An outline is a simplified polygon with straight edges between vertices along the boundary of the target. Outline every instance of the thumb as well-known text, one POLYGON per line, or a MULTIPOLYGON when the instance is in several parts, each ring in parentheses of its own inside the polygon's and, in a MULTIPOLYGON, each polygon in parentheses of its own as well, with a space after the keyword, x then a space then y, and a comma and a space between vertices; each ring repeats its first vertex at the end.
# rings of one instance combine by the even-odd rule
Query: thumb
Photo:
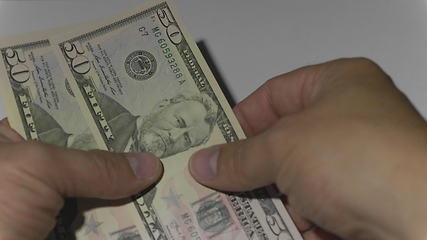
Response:
POLYGON ((269 185, 274 183, 280 167, 274 155, 273 145, 269 145, 266 134, 262 134, 255 137, 240 141, 211 147, 197 152, 190 158, 189 167, 190 172, 195 179, 202 184, 219 190, 228 191, 246 191, 269 185))
POLYGON ((130 196, 139 192, 150 186, 159 179, 162 173, 162 164, 152 153, 113 153, 99 150, 89 151, 82 151, 62 148, 40 143, 33 143, 24 150, 29 153, 25 156, 32 156, 29 164, 33 172, 33 176, 37 176, 46 183, 51 185, 54 190, 66 197, 82 197, 112 199, 117 199, 130 196))

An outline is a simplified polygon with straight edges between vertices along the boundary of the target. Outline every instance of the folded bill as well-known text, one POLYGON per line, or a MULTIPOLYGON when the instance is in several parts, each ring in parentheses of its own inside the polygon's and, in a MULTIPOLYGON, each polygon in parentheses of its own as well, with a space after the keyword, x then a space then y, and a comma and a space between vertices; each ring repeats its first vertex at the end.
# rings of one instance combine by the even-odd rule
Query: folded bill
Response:
MULTIPOLYGON (((98 148, 118 152, 132 152, 149 151, 161 158, 165 169, 164 177, 155 187, 134 197, 129 201, 88 210, 83 213, 84 222, 79 218, 68 220, 61 219, 61 225, 51 237, 60 239, 172 239, 302 239, 275 191, 267 188, 245 193, 228 194, 216 192, 197 183, 188 172, 187 163, 192 153, 203 147, 235 141, 244 138, 244 134, 207 65, 171 3, 164 1, 154 1, 112 18, 84 25, 61 32, 35 33, 0 42, 1 59, 0 70, 2 81, 2 95, 12 127, 28 139, 37 139, 52 144, 80 149, 98 148)), ((89 203, 76 206, 80 211, 91 208, 89 203)))

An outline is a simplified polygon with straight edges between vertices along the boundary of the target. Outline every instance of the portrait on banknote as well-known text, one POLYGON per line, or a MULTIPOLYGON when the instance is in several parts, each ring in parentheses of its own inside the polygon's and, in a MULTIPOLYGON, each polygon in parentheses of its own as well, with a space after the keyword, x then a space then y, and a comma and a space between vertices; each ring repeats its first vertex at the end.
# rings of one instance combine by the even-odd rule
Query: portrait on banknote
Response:
POLYGON ((168 99, 164 99, 155 105, 150 114, 143 116, 134 115, 128 110, 113 99, 99 92, 98 102, 103 110, 104 116, 112 130, 115 141, 113 146, 117 151, 122 152, 128 149, 132 149, 137 152, 151 152, 160 157, 167 157, 177 153, 185 151, 192 147, 198 146, 206 142, 209 138, 217 119, 217 106, 213 100, 206 94, 200 93, 195 93, 179 94, 168 99))
MULTIPOLYGON (((95 125, 91 127, 99 137, 101 143, 105 144, 110 151, 121 152, 153 152, 157 157, 165 158, 201 145, 209 140, 215 126, 218 126, 218 119, 223 118, 214 92, 210 88, 203 89, 195 82, 194 78, 188 70, 194 68, 195 74, 201 75, 201 71, 196 68, 194 56, 189 52, 188 44, 182 42, 181 53, 162 31, 156 19, 157 15, 155 11, 153 15, 144 15, 134 16, 138 21, 130 20, 119 25, 110 25, 103 31, 95 31, 61 43, 61 57, 65 59, 67 64, 64 68, 69 68, 72 74, 69 78, 74 80, 74 91, 82 93, 81 104, 90 111, 85 114, 95 125), (184 60, 183 54, 187 56, 184 60)), ((204 77, 200 76, 201 84, 206 85, 204 77)))

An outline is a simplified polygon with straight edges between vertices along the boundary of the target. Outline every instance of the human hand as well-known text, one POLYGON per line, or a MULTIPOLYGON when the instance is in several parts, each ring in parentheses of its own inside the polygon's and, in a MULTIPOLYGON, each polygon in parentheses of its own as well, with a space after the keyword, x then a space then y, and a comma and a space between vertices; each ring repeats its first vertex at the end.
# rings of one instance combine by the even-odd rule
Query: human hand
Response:
POLYGON ((126 154, 112 153, 98 150, 86 152, 57 147, 34 141, 25 141, 13 130, 9 126, 5 119, 0 122, 0 240, 29 239, 44 239, 55 224, 55 219, 64 202, 63 197, 84 197, 108 199, 118 199, 128 197, 141 191, 155 182, 162 175, 162 166, 159 160, 150 153, 126 154))
MULTIPOLYGON (((196 180, 207 186, 226 191, 245 191, 275 183, 281 192, 286 195, 290 210, 319 227, 335 234, 344 239, 423 239, 427 237, 427 210, 425 206, 427 174, 427 124, 394 85, 388 76, 374 63, 365 59, 344 59, 307 67, 274 78, 263 85, 235 108, 235 113, 249 139, 213 147, 196 152, 190 160, 189 169, 196 180)), ((306 234, 304 239, 320 239, 320 234, 306 234)), ((307 222, 296 221, 299 227, 307 222)))

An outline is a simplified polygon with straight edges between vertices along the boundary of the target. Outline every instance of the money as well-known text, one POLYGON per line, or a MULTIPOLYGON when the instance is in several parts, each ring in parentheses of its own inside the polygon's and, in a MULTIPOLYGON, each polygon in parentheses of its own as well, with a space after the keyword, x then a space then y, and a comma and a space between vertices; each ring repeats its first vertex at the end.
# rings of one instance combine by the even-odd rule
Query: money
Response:
MULTIPOLYGON (((58 146, 86 150, 99 148, 84 118, 68 82, 59 66, 59 63, 47 36, 60 33, 70 27, 65 28, 32 33, 0 40, 0 68, 1 96, 7 111, 8 120, 12 128, 19 132, 26 140, 38 140, 58 146)), ((51 234, 51 239, 68 239, 70 228, 63 223, 77 213, 77 201, 73 199, 66 199, 64 208, 57 220, 59 224, 51 234)))
POLYGON ((53 237, 59 239, 178 239, 302 239, 274 189, 259 189, 253 192, 224 194, 209 189, 194 181, 187 169, 188 160, 192 153, 203 147, 235 141, 244 138, 244 134, 195 44, 170 2, 156 1, 141 6, 121 15, 61 32, 27 35, 0 45, 1 54, 0 73, 5 82, 2 94, 12 126, 29 139, 37 139, 57 145, 81 149, 96 148, 118 152, 132 152, 149 151, 161 158, 165 169, 163 179, 153 188, 127 201, 94 207, 90 201, 73 206, 83 212, 84 222, 79 218, 62 220, 53 237), (72 229, 75 236, 68 235, 68 229, 72 229))
POLYGON ((87 218, 103 222, 102 226, 110 231, 104 233, 118 239, 127 234, 145 239, 180 239, 193 238, 208 239, 217 237, 221 239, 268 239, 272 238, 287 239, 298 238, 296 232, 281 203, 278 199, 272 200, 265 189, 238 196, 215 192, 196 183, 187 171, 187 162, 192 153, 200 147, 234 141, 245 137, 225 99, 197 48, 171 5, 161 1, 145 5, 132 11, 86 28, 81 28, 53 39, 60 64, 69 79, 97 141, 103 149, 120 152, 149 151, 162 158, 165 170, 164 178, 156 187, 145 194, 134 198, 134 203, 120 208, 121 214, 128 210, 129 214, 119 216, 114 214, 111 209, 99 209, 87 218))
POLYGON ((62 71, 47 36, 58 33, 58 29, 13 37, 0 41, 1 58, 0 63, 0 73, 2 84, 1 92, 10 124, 15 129, 28 140, 39 140, 54 145, 85 150, 98 148, 94 138, 87 125, 75 98, 72 90, 62 71))

